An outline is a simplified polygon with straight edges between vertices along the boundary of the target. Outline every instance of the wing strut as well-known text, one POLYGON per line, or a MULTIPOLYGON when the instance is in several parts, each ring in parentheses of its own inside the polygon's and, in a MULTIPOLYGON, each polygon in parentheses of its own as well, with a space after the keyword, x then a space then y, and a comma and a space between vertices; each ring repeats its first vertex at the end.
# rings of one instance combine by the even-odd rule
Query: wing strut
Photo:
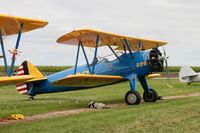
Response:
POLYGON ((143 45, 142 41, 139 41, 138 43, 139 47, 139 51, 141 51, 143 49, 143 45))
POLYGON ((0 35, 1 47, 4 61, 4 65, 6 70, 6 75, 11 76, 13 71, 14 66, 17 53, 18 47, 19 47, 19 43, 21 38, 22 28, 23 30, 24 25, 22 22, 20 25, 20 29, 19 30, 17 39, 16 43, 15 48, 12 53, 13 55, 12 56, 12 60, 10 70, 9 72, 7 62, 5 51, 4 45, 2 37, 2 34, 0 30, 0 35))
POLYGON ((13 55, 12 54, 12 59, 10 71, 8 76, 11 76, 13 71, 14 66, 17 53, 19 45, 20 39, 21 39, 21 35, 24 25, 22 22, 20 25, 20 29, 18 33, 17 41, 15 47, 15 48, 12 53, 13 55))
POLYGON ((96 63, 96 59, 97 51, 99 43, 99 35, 97 35, 96 42, 95 50, 93 62, 92 73, 93 75, 94 73, 96 63))
POLYGON ((129 43, 127 39, 124 39, 124 41, 126 45, 126 46, 128 49, 131 56, 132 57, 133 57, 131 48, 129 43))
POLYGON ((81 43, 79 42, 78 48, 77 51, 76 61, 75 65, 74 74, 76 74, 77 67, 79 56, 80 47, 81 43))
MULTIPOLYGON (((87 64, 88 69, 90 74, 92 73, 91 70, 87 56, 83 45, 82 42, 79 42, 77 52, 76 61, 75 65, 74 74, 76 74, 77 70, 78 60, 79 58, 80 46, 82 50, 87 64)), ((95 57, 95 59, 96 59, 96 58, 95 57)))
POLYGON ((4 66, 6 71, 6 75, 8 75, 8 69, 6 56, 5 51, 3 40, 1 30, 0 33, 0 39, 2 52, 4 61, 4 66))
POLYGON ((109 48, 113 53, 120 62, 120 59, 116 53, 115 52, 110 45, 107 45, 109 48))
POLYGON ((91 71, 88 59, 83 45, 82 46, 82 42, 80 42, 81 47, 84 54, 87 65, 90 73, 91 73, 91 71))

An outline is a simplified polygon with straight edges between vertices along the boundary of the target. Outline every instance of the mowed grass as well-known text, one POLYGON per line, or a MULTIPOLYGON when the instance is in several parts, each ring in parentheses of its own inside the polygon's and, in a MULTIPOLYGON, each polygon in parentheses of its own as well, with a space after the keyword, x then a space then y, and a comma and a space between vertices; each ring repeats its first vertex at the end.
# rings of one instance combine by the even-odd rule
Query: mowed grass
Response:
MULTIPOLYGON (((13 132, 79 132, 149 132, 199 132, 200 110, 200 97, 191 97, 187 98, 174 100, 165 100, 154 103, 143 103, 138 106, 128 106, 124 104, 118 107, 107 110, 98 110, 94 112, 81 113, 77 115, 57 117, 44 120, 30 121, 8 125, 0 125, 0 132, 4 133, 13 132)), ((27 101, 28 97, 17 94, 14 86, 0 87, 0 118, 5 117, 12 113, 20 113, 26 115, 31 115, 40 113, 86 107, 89 100, 92 100, 109 104, 114 103, 123 103, 125 94, 129 89, 129 82, 125 82, 114 85, 92 89, 79 91, 59 93, 39 95, 35 97, 37 99, 33 101, 27 101), (77 99, 79 103, 76 103, 77 99)), ((190 86, 181 83, 177 80, 170 80, 170 88, 165 79, 155 79, 153 80, 149 80, 149 83, 152 88, 156 89, 159 95, 164 96, 181 95, 200 91, 200 84, 194 84, 190 86)), ((138 89, 142 95, 142 90, 140 85, 138 85, 138 89)))
POLYGON ((45 120, 29 121, 26 122, 0 126, 1 133, 12 133, 14 132, 25 133, 29 132, 34 133, 92 133, 119 133, 154 132, 192 133, 199 133, 200 110, 199 109, 200 105, 199 104, 200 97, 195 97, 189 98, 175 100, 161 101, 154 103, 143 103, 138 106, 120 106, 120 107, 107 110, 98 110, 94 112, 81 113, 76 115, 58 117, 46 119, 45 120))

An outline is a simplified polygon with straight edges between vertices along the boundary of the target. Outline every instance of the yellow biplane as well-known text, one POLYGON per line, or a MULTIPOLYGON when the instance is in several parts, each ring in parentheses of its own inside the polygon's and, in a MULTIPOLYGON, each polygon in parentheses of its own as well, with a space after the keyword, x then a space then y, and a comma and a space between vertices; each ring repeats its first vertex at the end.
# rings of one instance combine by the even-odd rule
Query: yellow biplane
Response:
POLYGON ((161 53, 157 48, 164 45, 168 43, 166 42, 139 38, 115 34, 91 29, 82 29, 78 30, 75 30, 66 34, 65 34, 57 39, 57 43, 77 46, 77 51, 75 64, 74 68, 69 69, 47 76, 42 75, 41 72, 28 61, 24 61, 20 67, 17 73, 17 77, 5 77, 0 78, 0 84, 15 82, 20 83, 16 85, 18 91, 22 94, 26 94, 30 95, 30 99, 33 99, 35 95, 47 93, 70 91, 85 89, 113 84, 120 82, 127 81, 127 79, 130 83, 130 91, 126 92, 125 99, 126 103, 131 105, 135 104, 139 104, 141 100, 141 96, 137 91, 137 78, 142 86, 144 90, 143 95, 143 99, 147 102, 156 102, 158 98, 157 92, 149 87, 146 78, 152 78, 160 75, 156 73, 163 71, 163 65, 164 58, 161 53), (108 48, 115 57, 115 59, 110 60, 106 57, 100 60, 97 60, 98 48, 103 46, 108 48), (93 60, 89 62, 85 48, 89 48, 94 48, 94 53, 93 60), (79 66, 78 65, 80 50, 82 50, 86 63, 85 65, 79 66), (19 76, 28 76, 23 79, 18 79, 18 75, 19 76), (120 54, 116 52, 120 50, 120 54))

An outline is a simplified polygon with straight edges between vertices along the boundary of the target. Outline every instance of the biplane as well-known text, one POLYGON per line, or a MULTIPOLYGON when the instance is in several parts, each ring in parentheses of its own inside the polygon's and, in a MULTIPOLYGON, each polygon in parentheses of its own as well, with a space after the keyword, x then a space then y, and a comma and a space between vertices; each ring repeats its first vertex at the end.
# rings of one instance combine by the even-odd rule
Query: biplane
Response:
POLYGON ((3 58, 4 62, 6 76, 11 76, 13 73, 13 71, 17 54, 18 54, 18 50, 20 43, 20 41, 22 33, 27 32, 40 28, 42 28, 48 24, 48 22, 40 20, 32 19, 28 18, 24 18, 15 16, 4 15, 0 14, 0 40, 2 55, 0 55, 0 58, 3 58), (10 68, 9 70, 7 59, 6 56, 6 52, 4 47, 3 36, 9 36, 11 35, 17 35, 17 39, 14 50, 9 52, 12 54, 12 58, 10 68))
MULTIPOLYGON (((141 100, 141 96, 137 91, 137 80, 138 78, 144 90, 143 97, 144 101, 149 102, 155 102, 158 98, 157 92, 149 87, 146 79, 147 77, 152 78, 160 75, 156 73, 163 71, 163 61, 164 59, 161 53, 157 48, 164 45, 168 43, 167 42, 152 40, 143 39, 121 35, 90 29, 81 29, 79 30, 75 30, 64 35, 57 39, 57 43, 77 46, 77 51, 76 56, 75 67, 53 74, 48 76, 44 76, 41 72, 28 61, 24 61, 20 67, 17 73, 19 78, 21 75, 28 76, 31 79, 25 79, 20 81, 21 83, 17 84, 17 90, 21 93, 30 95, 30 99, 39 94, 48 93, 79 90, 114 84, 120 82, 126 81, 128 80, 130 84, 130 90, 125 95, 125 99, 126 103, 130 105, 139 104, 141 100), (105 57, 100 60, 97 59, 98 51, 99 47, 107 47, 114 56, 115 58, 111 60, 105 57), (85 48, 94 48, 93 60, 89 61, 85 48), (82 50, 86 63, 85 65, 78 66, 80 54, 82 50)), ((9 79, 1 78, 0 80, 0 84, 11 83, 12 77, 7 78, 9 79)), ((14 79, 13 82, 17 82, 14 79)))

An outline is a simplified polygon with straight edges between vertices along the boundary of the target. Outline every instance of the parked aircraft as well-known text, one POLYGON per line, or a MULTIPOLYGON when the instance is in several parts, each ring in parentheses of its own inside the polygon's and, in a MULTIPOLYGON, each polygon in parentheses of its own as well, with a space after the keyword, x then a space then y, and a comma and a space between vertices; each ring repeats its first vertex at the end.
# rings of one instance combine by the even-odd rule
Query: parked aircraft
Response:
POLYGON ((179 78, 180 82, 187 83, 189 85, 192 83, 196 82, 200 82, 200 73, 195 72, 191 67, 187 66, 182 66, 182 67, 179 73, 179 78))
POLYGON ((130 86, 130 90, 125 95, 125 99, 126 103, 131 105, 135 104, 139 104, 141 101, 141 95, 137 91, 137 78, 144 89, 143 96, 144 102, 155 102, 158 98, 158 94, 154 89, 150 88, 147 82, 146 77, 156 77, 160 75, 156 73, 163 71, 163 64, 164 58, 158 48, 159 47, 167 44, 166 42, 154 40, 150 40, 139 38, 121 35, 90 29, 81 29, 79 30, 75 30, 64 35, 57 39, 57 43, 77 46, 77 52, 76 56, 75 67, 70 69, 65 70, 48 76, 44 76, 41 72, 28 61, 24 61, 17 72, 17 76, 9 77, 0 77, 0 84, 10 83, 15 82, 22 82, 19 84, 17 84, 17 90, 22 94, 26 94, 30 95, 30 99, 39 94, 69 91, 79 90, 91 88, 99 86, 103 86, 125 81, 129 80, 130 86), (108 47, 115 57, 115 60, 110 60, 106 57, 101 60, 97 60, 98 48, 104 46, 108 47), (89 62, 85 48, 93 48, 94 50, 93 61, 89 62), (86 65, 78 66, 80 50, 82 50, 84 57, 85 57, 86 65))

